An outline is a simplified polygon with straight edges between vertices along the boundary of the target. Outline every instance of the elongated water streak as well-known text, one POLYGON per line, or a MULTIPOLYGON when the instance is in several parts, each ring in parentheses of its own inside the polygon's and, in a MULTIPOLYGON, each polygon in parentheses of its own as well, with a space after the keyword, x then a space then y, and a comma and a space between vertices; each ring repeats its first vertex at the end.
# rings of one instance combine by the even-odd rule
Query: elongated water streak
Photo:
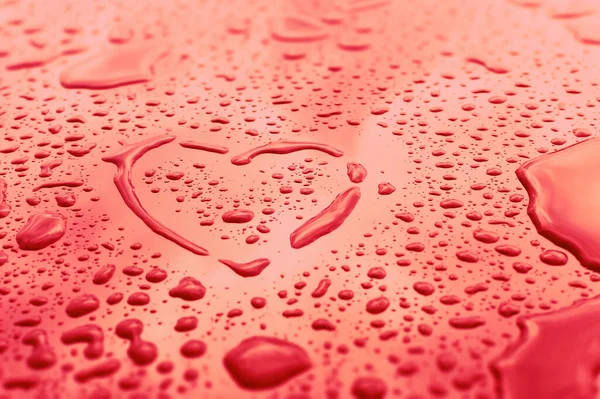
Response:
POLYGON ((117 171, 114 176, 113 180, 121 196, 129 208, 153 231, 159 235, 192 252, 196 254, 205 256, 209 254, 207 250, 186 239, 163 225, 148 213, 142 205, 137 196, 131 178, 133 167, 136 161, 141 158, 144 154, 150 150, 161 146, 175 140, 174 136, 165 135, 159 136, 140 142, 123 146, 122 150, 111 156, 104 157, 103 161, 112 163, 117 166, 117 171))

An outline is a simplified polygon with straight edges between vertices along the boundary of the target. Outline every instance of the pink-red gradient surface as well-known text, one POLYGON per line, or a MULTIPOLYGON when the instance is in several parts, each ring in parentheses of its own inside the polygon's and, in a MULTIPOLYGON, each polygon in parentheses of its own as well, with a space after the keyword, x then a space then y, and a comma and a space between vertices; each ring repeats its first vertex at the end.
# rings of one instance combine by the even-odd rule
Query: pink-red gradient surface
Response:
POLYGON ((600 4, 592 0, 289 0, 0 1, 0 398, 193 398, 346 399, 420 398, 595 399, 600 355, 600 217, 600 145, 596 138, 600 91, 600 4))

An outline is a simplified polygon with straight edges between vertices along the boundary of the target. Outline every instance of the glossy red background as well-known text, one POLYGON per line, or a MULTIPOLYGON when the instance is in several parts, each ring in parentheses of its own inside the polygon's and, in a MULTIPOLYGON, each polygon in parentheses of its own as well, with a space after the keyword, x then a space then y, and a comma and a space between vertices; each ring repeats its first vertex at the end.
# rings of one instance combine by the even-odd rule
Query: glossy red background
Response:
POLYGON ((27 375, 39 382, 32 390, 0 390, 7 397, 87 397, 101 391, 115 397, 157 396, 219 398, 270 397, 352 397, 351 386, 358 376, 375 376, 385 381, 388 397, 495 398, 500 386, 487 368, 519 334, 514 315, 505 318, 497 309, 508 301, 523 315, 552 311, 596 293, 593 275, 570 255, 568 265, 554 268, 539 261, 544 249, 560 249, 538 235, 526 212, 528 198, 514 172, 525 161, 580 141, 572 129, 583 128, 595 134, 600 30, 594 2, 526 1, 152 1, 62 2, 4 1, 0 6, 0 83, 1 169, 12 211, 0 224, 7 263, 1 266, 2 282, 0 336, 8 346, 1 356, 0 381, 27 375), (222 357, 242 340, 257 334, 288 339, 307 350, 314 368, 275 389, 254 392, 239 388, 223 367, 222 357), (164 134, 176 136, 174 141, 148 153, 136 163, 132 179, 141 203, 158 221, 211 252, 209 257, 198 256, 153 233, 125 204, 113 184, 115 166, 101 160, 122 146, 164 134), (360 162, 368 171, 357 206, 341 227, 300 250, 290 247, 291 232, 330 204, 336 195, 353 185, 346 174, 347 162, 360 162), (72 371, 94 364, 81 356, 82 345, 61 345, 60 333, 90 320, 104 329, 106 356, 123 361, 118 374, 86 384, 75 383, 72 371), (68 220, 67 234, 55 244, 40 251, 20 251, 14 237, 30 215, 43 211, 61 212, 68 220), (114 335, 116 323, 131 316, 144 322, 143 338, 158 345, 159 360, 148 367, 136 367, 126 356, 128 342, 114 335), (31 370, 24 360, 32 349, 20 341, 30 327, 14 326, 15 321, 38 315, 58 363, 44 372, 31 370), (275 140, 311 141, 330 145, 344 152, 338 159, 316 151, 260 156, 244 167, 230 164, 233 156, 275 140), (149 286, 150 304, 134 308, 125 302, 147 280, 122 274, 122 269, 133 264, 147 271, 155 265, 169 272, 167 280, 149 286), (95 90, 65 87, 65 72, 78 69, 85 79, 139 76, 148 81, 95 90), (184 276, 194 276, 208 289, 205 298, 188 304, 167 295, 184 276), (77 321, 64 314, 67 302, 82 291, 99 297, 100 309, 77 321), (243 262, 265 256, 272 262, 258 277, 242 278, 217 261, 222 258, 243 262), (255 219, 246 225, 223 224, 221 214, 237 205, 255 212, 255 219), (189 338, 203 339, 209 349, 199 360, 181 357, 179 347, 189 338), (107 262, 117 265, 116 275, 105 287, 92 284, 92 275, 107 262), (230 148, 225 155, 182 148, 178 143, 192 140, 230 148), (473 329, 454 329, 448 321, 456 316, 480 316, 486 324, 473 329), (365 303, 381 294, 390 299, 392 305, 379 316, 365 312, 365 303), (173 328, 178 318, 193 315, 200 319, 197 330, 177 334, 173 328), (85 184, 74 188, 31 189, 46 181, 79 179, 85 184), (498 244, 486 244, 472 238, 478 227, 499 234, 498 244), (70 208, 59 208, 54 195, 73 191, 78 201, 70 208), (309 295, 324 277, 333 280, 326 296, 316 299, 309 295), (310 323, 324 317, 336 325, 336 331, 314 331, 310 323), (39 177, 40 165, 49 160, 62 161, 50 177, 39 177), (415 282, 428 282, 436 288, 431 296, 422 296, 412 288, 415 282), (175 370, 168 376, 157 374, 156 362, 174 361, 175 370), (499 244, 514 245, 522 251, 513 258, 493 249, 499 244), (438 366, 440 355, 455 357, 456 365, 449 373, 438 366), (479 262, 469 264, 455 257, 463 249, 478 254, 479 262), (123 292, 125 301, 111 307, 104 302, 112 292, 123 292), (397 190, 389 196, 378 195, 378 183, 390 182, 397 190), (123 389, 118 382, 127 376, 137 376, 137 389, 123 389), (387 276, 379 281, 366 275, 371 267, 384 267, 387 276), (249 299, 259 296, 267 300, 264 309, 253 309, 249 299), (529 274, 515 272, 513 262, 532 264, 529 274), (459 199, 461 208, 442 209, 440 201, 459 199), (303 316, 286 319, 281 312, 301 308, 303 316), (90 146, 94 149, 78 158, 67 151, 90 146), (461 303, 444 305, 439 298, 455 294, 461 303), (195 382, 182 378, 188 368, 200 372, 195 382), (346 289, 355 292, 351 301, 340 300, 338 292, 346 289), (43 307, 29 304, 36 295, 49 299, 43 307), (405 211, 415 216, 409 224, 394 216, 405 211), (267 234, 255 231, 261 220, 271 229, 267 234), (166 178, 172 171, 185 173, 179 181, 166 178), (31 207, 25 199, 38 195, 42 202, 31 207), (472 294, 464 289, 478 284, 486 289, 472 294), (410 251, 410 243, 423 243, 423 251, 410 251), (226 316, 233 308, 244 311, 238 318, 226 316), (261 239, 252 245, 244 240, 254 233, 261 239), (292 194, 280 194, 280 186, 293 186, 292 194), (304 186, 315 190, 307 196, 299 192, 304 186), (160 385, 167 377, 174 381, 166 389, 160 385), (424 306, 435 306, 434 315, 423 311, 424 306), (54 283, 53 289, 41 290, 46 282, 54 283), (480 221, 466 215, 478 211, 480 221), (49 129, 61 124, 58 134, 49 129))

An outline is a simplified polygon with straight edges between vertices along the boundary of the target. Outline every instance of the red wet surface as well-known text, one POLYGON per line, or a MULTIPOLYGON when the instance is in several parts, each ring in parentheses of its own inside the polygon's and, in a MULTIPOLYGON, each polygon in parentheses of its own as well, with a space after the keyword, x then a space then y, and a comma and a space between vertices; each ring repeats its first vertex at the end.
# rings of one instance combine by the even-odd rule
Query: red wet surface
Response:
POLYGON ((283 398, 287 399, 464 398, 595 398, 600 358, 600 299, 596 299, 599 276, 600 175, 596 120, 599 101, 600 5, 592 0, 447 0, 117 1, 40 1, 0 0, 0 239, 0 398, 283 398))

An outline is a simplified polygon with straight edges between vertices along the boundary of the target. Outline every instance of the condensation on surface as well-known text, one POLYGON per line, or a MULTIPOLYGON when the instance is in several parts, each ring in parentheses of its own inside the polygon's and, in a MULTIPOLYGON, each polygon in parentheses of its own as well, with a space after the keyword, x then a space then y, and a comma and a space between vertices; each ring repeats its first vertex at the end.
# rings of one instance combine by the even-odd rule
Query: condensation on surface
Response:
POLYGON ((600 15, 597 2, 589 0, 421 0, 143 1, 0 0, 0 239, 0 398, 281 398, 290 399, 463 398, 467 399, 597 397, 599 298, 598 212, 599 195, 597 109, 599 105, 600 15))

